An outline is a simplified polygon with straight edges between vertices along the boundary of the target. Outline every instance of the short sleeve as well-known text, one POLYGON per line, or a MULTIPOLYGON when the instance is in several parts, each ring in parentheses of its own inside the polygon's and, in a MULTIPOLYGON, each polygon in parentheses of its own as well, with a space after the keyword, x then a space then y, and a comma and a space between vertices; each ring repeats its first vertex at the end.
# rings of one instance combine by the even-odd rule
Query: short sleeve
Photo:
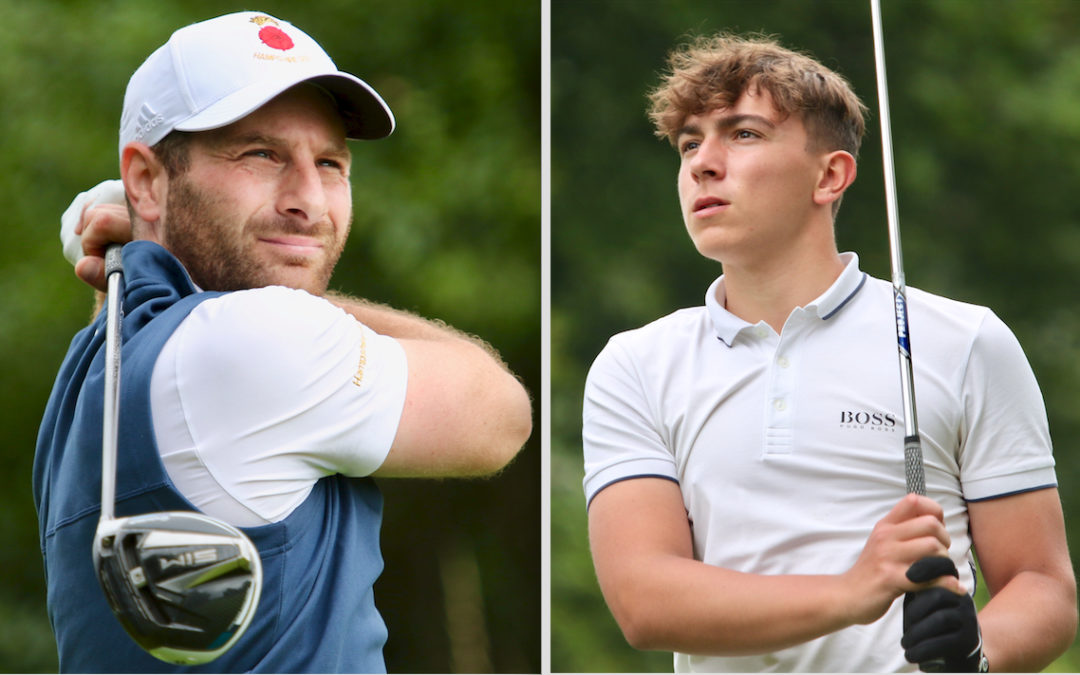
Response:
POLYGON ((636 371, 631 353, 615 337, 611 340, 594 361, 586 381, 583 406, 583 442, 585 473, 583 482, 587 504, 605 487, 625 479, 643 477, 660 477, 678 481, 676 467, 672 452, 666 447, 654 421, 654 409, 642 380, 636 371))
POLYGON ((1057 485, 1052 448, 1044 402, 1034 374, 1018 341, 1005 324, 991 312, 987 312, 973 343, 963 382, 964 430, 959 456, 960 474, 965 499, 970 502, 1057 485))
POLYGON ((172 339, 175 366, 171 374, 191 442, 222 484, 263 484, 270 494, 294 481, 304 482, 334 473, 366 477, 382 464, 395 437, 405 398, 407 366, 404 350, 396 340, 376 333, 327 301, 299 290, 271 287, 227 294, 201 303, 181 325, 172 339))

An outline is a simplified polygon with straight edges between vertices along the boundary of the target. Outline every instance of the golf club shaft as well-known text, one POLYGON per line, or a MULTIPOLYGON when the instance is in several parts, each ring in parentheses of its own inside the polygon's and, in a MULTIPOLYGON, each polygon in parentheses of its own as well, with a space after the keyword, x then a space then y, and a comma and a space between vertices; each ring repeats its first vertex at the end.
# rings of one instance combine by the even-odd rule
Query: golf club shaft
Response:
POLYGON ((903 261, 900 237, 888 97, 880 4, 880 0, 871 0, 871 6, 881 130, 887 218, 890 244, 895 316, 900 370, 905 436, 904 442, 906 487, 909 493, 926 494, 924 472, 916 409, 903 261))
POLYGON ((105 259, 107 286, 106 311, 106 339, 102 455, 102 475, 101 520, 110 520, 114 518, 119 407, 120 367, 123 278, 121 255, 121 245, 111 245, 107 250, 105 259))

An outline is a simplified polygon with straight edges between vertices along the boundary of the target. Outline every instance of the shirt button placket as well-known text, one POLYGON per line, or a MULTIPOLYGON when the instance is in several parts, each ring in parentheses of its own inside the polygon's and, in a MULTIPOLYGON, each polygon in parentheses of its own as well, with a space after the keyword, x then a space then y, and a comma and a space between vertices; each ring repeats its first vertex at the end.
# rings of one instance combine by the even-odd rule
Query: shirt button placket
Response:
POLYGON ((792 407, 794 388, 794 374, 791 359, 787 352, 787 342, 782 335, 777 342, 770 366, 769 385, 766 414, 765 447, 765 455, 788 454, 792 449, 792 407))

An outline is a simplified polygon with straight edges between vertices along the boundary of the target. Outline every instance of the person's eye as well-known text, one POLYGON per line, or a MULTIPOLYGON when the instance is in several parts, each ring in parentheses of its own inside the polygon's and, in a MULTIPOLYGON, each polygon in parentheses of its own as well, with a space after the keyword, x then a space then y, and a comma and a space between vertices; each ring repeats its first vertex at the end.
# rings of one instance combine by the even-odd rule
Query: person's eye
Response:
POLYGON ((689 152, 695 150, 700 146, 700 142, 696 140, 688 140, 683 142, 680 146, 680 154, 685 155, 689 152))

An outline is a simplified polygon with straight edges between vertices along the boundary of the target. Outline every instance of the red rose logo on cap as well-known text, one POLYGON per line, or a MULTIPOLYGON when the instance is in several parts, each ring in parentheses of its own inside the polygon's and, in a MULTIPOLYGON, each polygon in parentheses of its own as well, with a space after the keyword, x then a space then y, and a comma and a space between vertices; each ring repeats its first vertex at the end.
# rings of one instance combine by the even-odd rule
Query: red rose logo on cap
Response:
POLYGON ((274 26, 267 25, 260 29, 258 35, 262 42, 271 48, 284 51, 294 48, 294 44, 291 38, 282 30, 274 26))

